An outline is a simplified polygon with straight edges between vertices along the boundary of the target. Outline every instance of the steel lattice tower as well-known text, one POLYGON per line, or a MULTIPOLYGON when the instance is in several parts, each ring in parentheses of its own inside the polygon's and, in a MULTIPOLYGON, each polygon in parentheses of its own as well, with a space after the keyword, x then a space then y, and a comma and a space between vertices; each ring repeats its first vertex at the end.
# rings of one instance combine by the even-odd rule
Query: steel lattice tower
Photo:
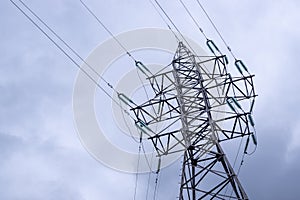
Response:
MULTIPOLYGON (((225 55, 215 56, 196 56, 181 42, 180 42, 172 62, 172 70, 160 72, 154 75, 149 75, 148 78, 155 93, 155 97, 140 105, 132 108, 137 118, 136 124, 143 133, 148 135, 156 149, 158 156, 162 156, 174 153, 182 152, 184 155, 183 159, 179 200, 214 199, 248 199, 247 195, 239 181, 237 176, 227 158, 220 143, 242 137, 248 137, 246 147, 249 143, 249 137, 254 135, 250 125, 254 125, 251 113, 253 107, 255 95, 252 79, 253 75, 243 75, 239 77, 232 77, 226 70, 227 59, 225 55), (168 124, 158 131, 153 131, 155 126, 160 123, 168 124), (244 101, 251 102, 249 107, 244 106, 244 101), (151 114, 153 110, 156 114, 151 114)), ((243 73, 241 67, 247 72, 246 66, 238 59, 235 63, 241 73, 243 73)))

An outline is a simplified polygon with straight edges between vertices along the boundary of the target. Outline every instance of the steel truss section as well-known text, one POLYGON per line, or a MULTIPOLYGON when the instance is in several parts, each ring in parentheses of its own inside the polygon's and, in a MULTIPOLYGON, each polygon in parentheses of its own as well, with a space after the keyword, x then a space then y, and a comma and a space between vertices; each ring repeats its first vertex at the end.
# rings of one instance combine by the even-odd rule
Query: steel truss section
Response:
POLYGON ((181 152, 184 154, 182 170, 182 175, 179 199, 183 200, 214 199, 248 199, 246 194, 227 158, 221 146, 222 142, 232 140, 236 138, 247 137, 254 134, 251 128, 252 119, 251 114, 254 102, 256 96, 253 85, 253 75, 245 75, 233 77, 227 72, 226 65, 227 58, 223 55, 217 56, 195 56, 184 44, 180 42, 172 62, 172 69, 165 70, 148 77, 155 94, 153 98, 138 106, 131 108, 137 119, 136 123, 145 135, 146 133, 152 142, 157 152, 158 156, 163 156, 168 154, 181 152), (163 124, 161 129, 157 130, 158 124, 163 124))

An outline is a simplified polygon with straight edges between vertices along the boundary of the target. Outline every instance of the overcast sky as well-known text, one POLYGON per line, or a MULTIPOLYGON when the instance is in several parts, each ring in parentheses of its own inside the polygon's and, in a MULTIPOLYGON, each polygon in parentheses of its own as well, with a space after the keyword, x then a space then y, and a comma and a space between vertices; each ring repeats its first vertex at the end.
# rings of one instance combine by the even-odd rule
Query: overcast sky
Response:
MULTIPOLYGON (((79 70, 58 50, 7 0, 1 0, 0 5, 0 53, 0 199, 84 199, 88 200, 101 199, 133 199, 135 176, 118 172, 104 166, 92 158, 80 143, 73 121, 72 100, 73 85, 79 70)), ((244 60, 251 72, 255 74, 255 85, 258 96, 254 114, 258 136, 259 145, 256 153, 245 161, 240 178, 250 198, 269 200, 279 199, 294 200, 299 199, 300 161, 300 110, 298 104, 300 100, 300 69, 300 61, 298 57, 300 53, 300 2, 296 0, 243 0, 215 1, 201 0, 227 41, 238 57, 244 60)), ((96 46, 109 38, 108 34, 88 15, 77 0, 54 0, 48 1, 24 0, 85 58, 96 46)), ((149 27, 166 27, 155 12, 147 0, 119 0, 103 1, 88 0, 86 1, 114 34, 138 28, 149 27)), ((202 37, 180 6, 178 1, 161 1, 183 33, 205 46, 202 37)), ((178 194, 178 172, 176 166, 172 166, 162 171, 158 199, 174 199, 178 194)), ((199 8, 193 7, 192 11, 209 37, 214 39, 219 46, 223 45, 199 8)), ((140 179, 138 186, 139 198, 142 199, 146 189, 146 183, 140 179)), ((187 1, 192 4, 194 0, 187 1)))

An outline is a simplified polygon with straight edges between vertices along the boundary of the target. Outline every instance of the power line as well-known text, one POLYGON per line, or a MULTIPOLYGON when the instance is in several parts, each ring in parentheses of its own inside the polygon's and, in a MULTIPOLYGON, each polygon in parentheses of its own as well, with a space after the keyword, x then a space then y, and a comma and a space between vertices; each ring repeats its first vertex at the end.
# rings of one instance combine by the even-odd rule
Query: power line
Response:
POLYGON ((135 63, 136 67, 140 70, 147 76, 146 72, 143 71, 145 70, 150 74, 152 75, 151 71, 147 69, 147 67, 140 61, 136 60, 132 54, 130 54, 130 53, 127 49, 115 36, 103 22, 97 16, 87 5, 83 0, 80 0, 81 3, 84 7, 96 20, 105 30, 118 44, 126 53, 135 63))
POLYGON ((140 136, 138 151, 138 155, 137 168, 135 180, 135 184, 134 195, 134 200, 136 200, 137 191, 138 183, 139 166, 140 162, 141 147, 142 145, 142 133, 141 131, 140 136))
MULTIPOLYGON (((179 29, 167 13, 161 5, 157 0, 154 0, 155 2, 167 18, 171 23, 176 30, 181 36, 182 38, 190 48, 192 50, 193 50, 183 35, 179 29)), ((169 26, 167 23, 168 27, 169 27, 169 26)))
MULTIPOLYGON (((59 45, 43 28, 34 21, 32 17, 31 17, 18 5, 13 0, 9 0, 27 19, 37 28, 58 48, 64 55, 74 63, 76 67, 80 69, 94 84, 101 90, 115 103, 122 109, 122 107, 100 84, 82 67, 59 45)), ((22 1, 20 0, 18 1, 32 14, 44 25, 60 40, 77 56, 82 59, 77 52, 73 49, 60 37, 59 37, 57 33, 52 29, 31 9, 22 1)), ((99 78, 100 78, 108 84, 108 86, 114 90, 111 84, 104 79, 103 77, 98 74, 99 78)), ((131 119, 135 120, 127 111, 125 112, 131 119)), ((85 62, 88 66, 92 68, 92 67, 85 62)))
MULTIPOLYGON (((152 175, 153 172, 152 171, 152 168, 151 171, 152 173, 150 173, 148 173, 147 189, 146 192, 146 200, 148 200, 148 198, 150 186, 151 175, 152 175)), ((154 152, 153 150, 151 157, 151 162, 152 164, 154 152)), ((144 147, 143 150, 144 152, 144 147)), ((153 149, 154 150, 154 146, 153 149)))
POLYGON ((133 61, 137 62, 137 61, 133 56, 133 55, 129 53, 129 52, 125 47, 114 35, 97 16, 87 5, 83 0, 80 0, 81 3, 86 9, 97 21, 109 34, 120 46, 127 54, 129 57, 133 59, 133 61))
POLYGON ((197 22, 195 18, 190 11, 186 5, 182 0, 179 0, 181 4, 184 8, 185 10, 188 14, 194 23, 205 38, 206 39, 206 43, 211 52, 215 55, 216 55, 216 52, 215 51, 219 52, 220 55, 224 55, 222 53, 212 40, 207 37, 203 30, 200 26, 198 22, 197 22))
MULTIPOLYGON (((121 103, 117 102, 96 80, 85 70, 60 46, 51 36, 28 15, 21 7, 17 5, 14 1, 10 0, 13 5, 20 11, 21 11, 23 15, 33 23, 50 41, 66 56, 86 75, 89 79, 93 81, 96 86, 98 87, 108 96, 118 105, 119 105, 122 111, 122 115, 123 115, 123 111, 132 118, 126 110, 122 107, 121 103)), ((51 28, 28 6, 22 1, 20 0, 18 1, 33 15, 52 33, 65 45, 91 69, 96 74, 104 81, 109 85, 111 85, 104 78, 85 61, 84 60, 72 47, 68 44, 51 28)), ((134 199, 136 199, 137 192, 138 176, 138 171, 140 159, 141 150, 142 146, 142 138, 140 138, 139 147, 139 156, 137 166, 136 179, 135 184, 134 199)), ((147 164, 152 172, 151 167, 148 160, 147 159, 147 164)), ((126 124, 129 129, 130 133, 131 133, 129 126, 126 124)), ((144 148, 143 146, 143 151, 145 155, 145 152, 144 148)), ((115 92, 115 89, 111 86, 111 87, 115 92)), ((130 55, 128 52, 127 50, 128 55, 130 55)), ((122 45, 121 42, 120 45, 122 45)), ((114 38, 117 40, 115 37, 114 38)))
MULTIPOLYGON (((194 55, 198 55, 196 53, 187 40, 183 35, 179 29, 168 14, 167 13, 161 5, 157 0, 154 0, 156 4, 157 4, 160 9, 171 23, 176 30, 180 35, 182 39, 193 53, 194 55)), ((206 74, 209 78, 210 77, 209 73, 206 71, 209 71, 204 63, 203 64, 204 68, 201 69, 206 73, 206 74)), ((160 16, 163 18, 163 17, 161 14, 160 16)), ((200 58, 197 59, 201 60, 200 58)), ((169 27, 168 23, 167 24, 169 27)))
MULTIPOLYGON (((80 0, 81 3, 87 10, 96 20, 116 41, 127 54, 130 57, 134 60, 137 67, 138 67, 138 63, 139 63, 145 67, 141 62, 136 60, 129 52, 125 47, 104 24, 88 6, 82 1, 84 0, 80 0)), ((146 160, 148 166, 151 172, 153 173, 152 167, 151 166, 146 155, 146 154, 142 140, 142 138, 140 138, 140 141, 138 153, 138 159, 136 176, 135 183, 134 195, 134 199, 136 199, 137 193, 138 178, 138 174, 140 159, 141 150, 142 150, 146 160)), ((155 188, 154 195, 154 199, 156 199, 158 182, 158 171, 157 174, 155 188)), ((149 96, 145 87, 143 84, 140 76, 138 72, 138 76, 143 86, 144 91, 148 99, 149 99, 149 96)), ((164 20, 168 27, 172 32, 178 41, 179 41, 179 38, 177 36, 165 20, 164 20)), ((154 107, 152 105, 152 109, 156 115, 154 107)), ((148 193, 149 185, 148 186, 147 193, 148 194, 148 193)), ((149 184, 150 179, 148 180, 148 184, 149 184)), ((157 8, 152 4, 154 6, 155 10, 157 8)), ((147 198, 148 195, 147 194, 146 198, 147 198)))
POLYGON ((188 14, 192 19, 194 23, 195 23, 199 30, 207 40, 208 40, 208 39, 202 28, 201 28, 199 24, 193 16, 185 4, 182 0, 179 0, 182 5, 188 14))
POLYGON ((171 31, 178 42, 180 42, 180 40, 176 34, 170 26, 166 20, 155 5, 152 1, 153 0, 149 0, 149 1, 155 10, 159 15, 160 17, 166 25, 170 31, 171 31))
POLYGON ((65 40, 60 37, 53 29, 46 24, 44 20, 43 20, 31 9, 21 0, 19 0, 26 9, 32 14, 52 33, 65 45, 83 62, 101 79, 103 81, 112 89, 116 92, 118 93, 112 86, 109 82, 104 79, 96 70, 81 57, 78 52, 73 49, 69 44, 65 42, 65 40))
MULTIPOLYGON (((124 111, 125 109, 122 107, 121 112, 122 118, 126 127, 128 130, 131 138, 137 143, 139 143, 139 142, 134 136, 130 128, 130 127, 127 122, 125 118, 124 111)), ((119 98, 119 102, 121 106, 122 106, 122 102, 119 98)))
POLYGON ((157 199, 159 184, 159 179, 160 181, 159 177, 160 173, 159 171, 156 175, 155 184, 154 193, 153 200, 156 200, 157 199))
POLYGON ((225 40, 215 24, 207 12, 203 6, 200 2, 199 0, 196 0, 198 4, 208 19, 221 39, 227 48, 228 50, 231 54, 235 60, 237 60, 233 52, 232 51, 232 50, 225 40))

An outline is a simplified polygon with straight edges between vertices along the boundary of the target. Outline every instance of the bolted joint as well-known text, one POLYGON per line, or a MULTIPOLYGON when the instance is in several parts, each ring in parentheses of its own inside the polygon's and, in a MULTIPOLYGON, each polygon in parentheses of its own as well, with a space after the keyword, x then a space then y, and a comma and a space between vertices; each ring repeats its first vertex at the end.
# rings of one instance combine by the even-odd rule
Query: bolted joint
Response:
POLYGON ((191 162, 192 166, 197 166, 197 161, 198 163, 197 159, 191 158, 191 162))
POLYGON ((217 153, 216 158, 219 162, 221 162, 224 156, 224 154, 218 154, 217 153))

